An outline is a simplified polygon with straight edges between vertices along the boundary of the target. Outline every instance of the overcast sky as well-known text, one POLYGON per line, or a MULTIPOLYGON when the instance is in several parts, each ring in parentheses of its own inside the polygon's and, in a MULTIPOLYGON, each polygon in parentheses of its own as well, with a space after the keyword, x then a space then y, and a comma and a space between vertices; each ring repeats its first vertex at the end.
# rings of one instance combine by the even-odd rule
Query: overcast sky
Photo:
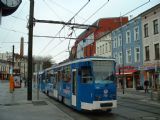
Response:
MULTIPOLYGON (((72 23, 87 24, 93 24, 97 20, 101 18, 114 17, 118 17, 125 14, 141 5, 141 7, 126 15, 130 19, 135 17, 139 14, 148 9, 160 3, 160 0, 146 0, 108 0, 110 1, 104 0, 90 0, 90 2, 87 0, 35 0, 34 15, 35 19, 47 20, 60 21, 68 22, 88 1, 88 4, 76 15, 72 21, 72 23)), ((15 45, 15 52, 19 54, 20 46, 20 38, 23 37, 25 42, 24 47, 24 54, 27 55, 28 51, 28 31, 27 26, 29 15, 29 0, 22 0, 23 2, 15 13, 11 15, 6 17, 2 17, 0 28, 0 53, 8 52, 12 52, 12 45, 15 45)), ((41 38, 33 37, 33 55, 44 56, 52 56, 55 61, 59 62, 67 58, 68 58, 69 53, 67 52, 69 48, 73 45, 75 40, 64 39, 56 38, 58 39, 52 38, 41 38), (68 44, 70 40, 70 45, 68 44)), ((63 25, 52 24, 36 23, 34 29, 34 35, 40 35, 58 37, 67 37, 72 31, 68 25, 60 32, 59 32, 63 25)), ((75 29, 71 37, 75 38, 84 30, 75 29)))

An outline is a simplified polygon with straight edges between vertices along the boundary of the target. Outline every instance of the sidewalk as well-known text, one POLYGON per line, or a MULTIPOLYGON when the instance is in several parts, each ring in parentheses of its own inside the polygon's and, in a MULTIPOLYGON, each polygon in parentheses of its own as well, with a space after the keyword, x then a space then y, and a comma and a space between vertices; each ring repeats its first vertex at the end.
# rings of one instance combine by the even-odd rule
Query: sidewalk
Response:
POLYGON ((33 89, 32 97, 32 101, 27 101, 27 88, 24 87, 15 89, 16 90, 12 93, 9 92, 9 83, 7 82, 0 82, 0 120, 63 120, 61 119, 69 120, 73 120, 72 118, 62 111, 57 107, 53 104, 49 102, 49 98, 45 95, 40 92, 39 95, 39 100, 37 100, 37 90, 35 89, 33 89))
POLYGON ((156 92, 151 92, 151 90, 149 90, 149 93, 145 93, 144 90, 139 90, 129 89, 125 89, 124 91, 124 95, 122 89, 118 89, 117 92, 118 98, 123 98, 127 99, 136 100, 144 102, 151 104, 157 105, 160 106, 160 100, 158 100, 158 93, 156 92))

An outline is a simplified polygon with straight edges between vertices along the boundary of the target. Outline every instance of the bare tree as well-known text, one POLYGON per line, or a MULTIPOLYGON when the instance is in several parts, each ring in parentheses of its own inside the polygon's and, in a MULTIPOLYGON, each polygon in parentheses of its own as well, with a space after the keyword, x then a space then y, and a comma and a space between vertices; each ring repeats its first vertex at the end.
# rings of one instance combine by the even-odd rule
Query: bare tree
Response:
POLYGON ((35 56, 33 57, 33 61, 34 67, 37 63, 38 66, 42 66, 36 69, 43 69, 41 70, 51 67, 54 63, 55 65, 55 61, 53 61, 51 56, 35 56))

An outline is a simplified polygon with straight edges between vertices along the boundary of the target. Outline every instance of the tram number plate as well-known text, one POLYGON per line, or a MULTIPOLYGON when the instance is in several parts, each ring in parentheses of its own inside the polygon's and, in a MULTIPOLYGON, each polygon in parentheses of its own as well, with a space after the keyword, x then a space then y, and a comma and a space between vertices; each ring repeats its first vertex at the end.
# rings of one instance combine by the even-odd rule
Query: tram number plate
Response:
POLYGON ((112 103, 101 103, 100 106, 103 107, 110 107, 114 104, 112 103))

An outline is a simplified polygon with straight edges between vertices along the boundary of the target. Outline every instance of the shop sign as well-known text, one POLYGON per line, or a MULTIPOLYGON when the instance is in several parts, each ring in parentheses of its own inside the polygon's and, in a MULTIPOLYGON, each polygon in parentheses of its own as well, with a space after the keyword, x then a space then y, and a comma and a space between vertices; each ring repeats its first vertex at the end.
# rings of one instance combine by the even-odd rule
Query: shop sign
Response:
POLYGON ((119 74, 119 75, 124 73, 125 74, 131 74, 137 71, 135 68, 136 67, 130 66, 126 66, 122 67, 119 67, 119 73, 115 73, 118 74, 119 74))
POLYGON ((138 69, 139 70, 144 70, 144 67, 143 66, 139 66, 138 69))
POLYGON ((148 70, 155 69, 155 67, 153 66, 148 66, 144 68, 144 70, 148 70))
POLYGON ((128 70, 134 70, 136 68, 133 66, 125 66, 123 67, 119 67, 119 70, 125 70, 123 71, 128 70))

